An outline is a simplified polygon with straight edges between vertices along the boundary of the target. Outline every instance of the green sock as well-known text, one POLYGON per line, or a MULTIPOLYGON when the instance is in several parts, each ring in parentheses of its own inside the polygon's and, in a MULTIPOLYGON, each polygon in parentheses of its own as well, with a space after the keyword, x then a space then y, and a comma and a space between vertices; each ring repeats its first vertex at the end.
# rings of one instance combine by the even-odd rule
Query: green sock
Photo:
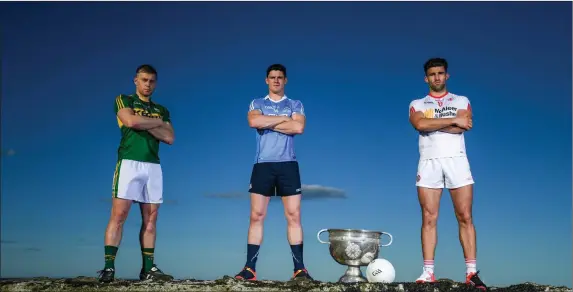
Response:
POLYGON ((107 246, 106 244, 105 249, 105 268, 115 268, 114 264, 116 256, 118 249, 118 247, 114 246, 107 246))
POLYGON ((153 267, 154 261, 154 248, 142 248, 143 269, 145 271, 143 272, 147 272, 153 267))

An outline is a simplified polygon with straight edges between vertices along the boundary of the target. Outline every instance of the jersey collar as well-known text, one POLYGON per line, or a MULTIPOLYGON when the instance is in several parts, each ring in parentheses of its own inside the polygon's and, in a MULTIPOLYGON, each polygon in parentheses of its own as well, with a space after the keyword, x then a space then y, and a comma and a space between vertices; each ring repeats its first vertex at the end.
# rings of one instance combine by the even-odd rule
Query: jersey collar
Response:
POLYGON ((440 95, 433 95, 430 93, 428 93, 428 96, 434 99, 439 99, 443 98, 449 94, 449 93, 447 90, 444 94, 440 95))
POLYGON ((271 99, 269 95, 266 95, 264 99, 270 100, 272 102, 278 103, 288 98, 286 97, 288 96, 284 95, 283 96, 280 100, 276 101, 271 99))
POLYGON ((146 102, 140 98, 137 94, 138 93, 133 93, 131 96, 135 99, 143 103, 146 103, 153 104, 153 101, 152 100, 153 96, 151 96, 150 95, 149 100, 150 101, 146 102))

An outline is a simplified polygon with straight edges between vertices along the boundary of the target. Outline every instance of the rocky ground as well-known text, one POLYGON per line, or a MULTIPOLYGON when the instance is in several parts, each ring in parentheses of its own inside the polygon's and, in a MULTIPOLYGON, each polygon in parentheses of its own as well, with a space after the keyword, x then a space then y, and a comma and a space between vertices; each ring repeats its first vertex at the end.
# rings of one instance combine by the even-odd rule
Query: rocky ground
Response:
MULTIPOLYGON (((329 283, 323 282, 289 282, 267 281, 248 282, 236 280, 228 276, 214 281, 179 280, 163 283, 155 283, 131 280, 119 280, 110 284, 99 284, 95 278, 81 277, 69 279, 36 278, 30 279, 0 279, 0 291, 112 291, 290 291, 294 292, 311 291, 346 291, 350 292, 367 291, 408 291, 412 292, 473 291, 480 291, 466 287, 464 284, 446 280, 441 280, 435 284, 420 285, 413 283, 403 283, 381 284, 372 283, 352 284, 329 283)), ((490 291, 509 292, 565 291, 573 292, 570 288, 539 285, 531 283, 525 283, 506 287, 491 287, 490 291)))

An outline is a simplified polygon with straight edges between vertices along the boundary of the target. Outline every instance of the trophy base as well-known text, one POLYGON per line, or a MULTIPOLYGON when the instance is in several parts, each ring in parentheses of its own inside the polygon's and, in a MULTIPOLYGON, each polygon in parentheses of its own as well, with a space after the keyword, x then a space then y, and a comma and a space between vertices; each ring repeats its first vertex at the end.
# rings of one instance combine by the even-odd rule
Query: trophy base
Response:
POLYGON ((359 267, 357 266, 348 266, 347 270, 343 276, 339 278, 338 282, 343 283, 353 283, 368 282, 368 281, 363 275, 359 267))

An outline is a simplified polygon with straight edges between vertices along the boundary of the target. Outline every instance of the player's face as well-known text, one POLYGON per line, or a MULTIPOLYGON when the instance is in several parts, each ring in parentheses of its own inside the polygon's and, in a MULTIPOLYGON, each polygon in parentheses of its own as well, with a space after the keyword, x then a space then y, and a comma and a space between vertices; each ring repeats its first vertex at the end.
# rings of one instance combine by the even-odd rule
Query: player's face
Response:
POLYGON ((272 93, 279 94, 283 92, 285 84, 286 84, 287 80, 285 77, 283 72, 278 70, 272 70, 274 71, 270 71, 266 79, 266 83, 268 84, 269 88, 269 89, 272 93))
POLYGON ((425 82, 429 84, 430 90, 438 92, 443 91, 446 86, 446 81, 448 80, 449 76, 446 72, 444 67, 440 66, 441 67, 432 67, 427 70, 425 78, 425 82))
POLYGON ((138 93, 144 96, 151 96, 155 89, 156 85, 156 75, 142 72, 138 73, 134 80, 135 86, 136 84, 136 89, 138 93))

